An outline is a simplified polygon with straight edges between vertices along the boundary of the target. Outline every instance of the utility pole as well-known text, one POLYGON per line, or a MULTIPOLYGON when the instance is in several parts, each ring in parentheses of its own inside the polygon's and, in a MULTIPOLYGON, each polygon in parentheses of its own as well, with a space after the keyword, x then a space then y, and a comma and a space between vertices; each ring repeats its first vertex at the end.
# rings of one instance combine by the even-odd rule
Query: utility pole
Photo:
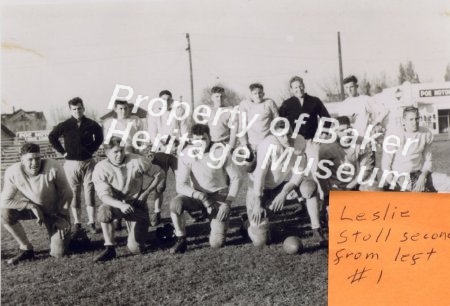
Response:
POLYGON ((188 51, 189 57, 190 76, 191 94, 191 107, 195 106, 194 105, 194 88, 193 77, 192 58, 191 50, 190 39, 189 33, 186 33, 187 45, 186 51, 188 51))
POLYGON ((341 47, 340 32, 338 32, 338 46, 339 64, 339 74, 340 88, 340 92, 341 100, 342 102, 345 98, 344 88, 343 83, 343 73, 342 56, 341 47))

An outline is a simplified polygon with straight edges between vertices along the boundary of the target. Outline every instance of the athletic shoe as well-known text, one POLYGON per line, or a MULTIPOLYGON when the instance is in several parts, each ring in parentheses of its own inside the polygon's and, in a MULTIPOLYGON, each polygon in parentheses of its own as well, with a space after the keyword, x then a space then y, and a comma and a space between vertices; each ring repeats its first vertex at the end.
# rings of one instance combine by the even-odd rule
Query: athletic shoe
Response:
POLYGON ((116 251, 114 246, 106 246, 104 250, 98 255, 94 258, 94 262, 102 262, 111 260, 115 258, 116 256, 116 251))
POLYGON ((170 253, 173 254, 180 254, 185 252, 187 248, 187 244, 186 237, 182 236, 183 237, 177 237, 177 241, 174 246, 174 247, 170 249, 170 253))
POLYGON ((158 226, 161 222, 161 216, 160 212, 158 212, 151 215, 150 219, 150 223, 152 227, 158 226))
POLYGON ((88 228, 91 234, 95 234, 100 232, 99 229, 96 228, 95 223, 89 223, 88 226, 88 228))
POLYGON ((7 263, 11 265, 15 265, 22 261, 34 259, 34 250, 20 250, 19 254, 12 258, 7 261, 7 263))

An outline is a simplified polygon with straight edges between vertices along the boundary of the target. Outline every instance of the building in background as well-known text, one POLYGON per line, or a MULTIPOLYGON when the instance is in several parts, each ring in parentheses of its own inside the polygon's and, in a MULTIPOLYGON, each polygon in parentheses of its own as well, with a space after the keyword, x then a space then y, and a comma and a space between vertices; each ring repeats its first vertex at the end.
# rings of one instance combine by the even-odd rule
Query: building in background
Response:
MULTIPOLYGON (((421 83, 413 84, 406 82, 402 85, 384 89, 381 93, 374 96, 375 103, 382 103, 385 107, 389 109, 390 113, 385 123, 388 126, 401 127, 401 118, 403 108, 410 106, 415 106, 419 108, 419 115, 420 125, 426 127, 431 130, 433 134, 445 134, 450 133, 450 82, 434 83, 421 83)), ((328 103, 325 105, 333 117, 340 115, 339 109, 342 102, 328 103)))
POLYGON ((47 121, 45 117, 43 112, 33 111, 25 111, 20 109, 10 114, 1 114, 2 125, 4 125, 13 132, 27 131, 44 130, 47 128, 47 121))

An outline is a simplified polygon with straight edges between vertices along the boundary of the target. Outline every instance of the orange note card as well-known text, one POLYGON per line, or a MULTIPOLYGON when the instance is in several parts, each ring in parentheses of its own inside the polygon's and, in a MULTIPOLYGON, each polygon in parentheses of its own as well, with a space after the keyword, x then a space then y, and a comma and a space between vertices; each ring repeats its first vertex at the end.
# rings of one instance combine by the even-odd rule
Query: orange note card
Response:
POLYGON ((329 216, 329 257, 328 304, 332 306, 347 305, 410 305, 450 305, 450 194, 399 192, 338 192, 330 193, 329 216))

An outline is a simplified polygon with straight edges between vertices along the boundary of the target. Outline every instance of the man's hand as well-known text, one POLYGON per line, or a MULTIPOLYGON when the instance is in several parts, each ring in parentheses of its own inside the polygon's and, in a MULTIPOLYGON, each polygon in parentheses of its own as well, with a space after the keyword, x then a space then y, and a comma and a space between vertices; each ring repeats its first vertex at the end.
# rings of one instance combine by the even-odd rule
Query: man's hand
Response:
MULTIPOLYGON (((209 198, 207 194, 203 193, 202 193, 198 196, 198 200, 200 200, 207 209, 212 209, 212 202, 209 198)), ((210 213, 209 210, 208 213, 210 213)))
POLYGON ((37 221, 36 221, 38 225, 42 225, 42 224, 44 220, 44 216, 42 211, 40 207, 37 205, 33 203, 34 204, 29 204, 30 206, 30 208, 29 208, 33 213, 37 219, 37 221))
POLYGON ((62 217, 56 217, 56 219, 53 224, 54 228, 58 233, 61 239, 65 239, 70 232, 70 224, 67 220, 62 217))
POLYGON ((261 223, 262 219, 266 217, 267 215, 266 211, 263 207, 259 206, 254 206, 252 210, 251 216, 251 220, 257 225, 258 225, 261 223))
POLYGON ((217 218, 218 221, 221 222, 227 219, 230 213, 230 205, 226 203, 221 203, 218 209, 217 218))
POLYGON ((285 193, 281 192, 274 198, 274 199, 269 207, 269 209, 275 212, 281 211, 283 209, 285 201, 287 196, 285 193))
POLYGON ((414 187, 413 187, 412 191, 417 192, 423 192, 425 189, 425 187, 427 175, 423 173, 421 173, 418 178, 416 182, 414 187))
POLYGON ((133 208, 130 204, 126 203, 123 200, 123 203, 120 209, 122 213, 126 214, 130 214, 134 212, 134 210, 133 208))

